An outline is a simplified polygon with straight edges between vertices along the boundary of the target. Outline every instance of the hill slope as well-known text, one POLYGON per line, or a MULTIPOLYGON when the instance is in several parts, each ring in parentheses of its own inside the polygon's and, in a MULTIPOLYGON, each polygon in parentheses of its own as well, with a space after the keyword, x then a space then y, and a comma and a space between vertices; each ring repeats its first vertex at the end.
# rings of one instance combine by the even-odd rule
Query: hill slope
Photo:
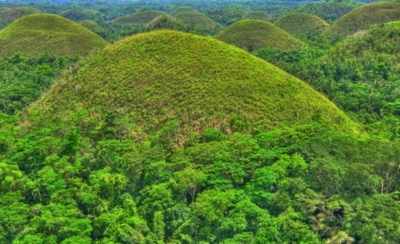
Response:
POLYGON ((223 41, 240 47, 249 51, 254 51, 258 49, 265 48, 271 48, 283 50, 289 50, 296 49, 302 47, 304 43, 280 28, 269 22, 258 20, 242 20, 233 24, 222 31, 217 37, 219 39, 223 41))
POLYGON ((366 5, 358 8, 345 15, 339 19, 337 21, 332 27, 330 31, 334 38, 339 38, 350 35, 359 31, 368 29, 372 25, 380 24, 400 19, 400 3, 394 3, 384 2, 382 3, 375 3, 366 5))
POLYGON ((79 56, 88 54, 92 50, 102 48, 107 44, 101 37, 82 26, 60 16, 48 14, 35 14, 20 18, 8 26, 0 32, 0 56, 5 56, 17 53, 21 53, 28 56, 46 53, 54 55, 69 56, 79 56))
POLYGON ((119 121, 123 117, 126 122, 135 126, 131 133, 137 135, 141 133, 158 131, 172 120, 179 125, 180 140, 184 141, 188 135, 208 127, 220 128, 226 131, 239 130, 255 130, 259 128, 271 128, 281 125, 302 123, 317 119, 333 127, 343 129, 354 129, 353 124, 334 104, 303 82, 289 75, 276 67, 241 50, 211 38, 171 31, 155 31, 136 35, 109 46, 101 52, 95 54, 81 64, 79 70, 63 77, 43 98, 30 109, 30 113, 39 114, 40 120, 67 119, 71 111, 84 109, 100 123, 115 118, 119 121))
POLYGON ((296 37, 304 40, 308 40, 313 39, 320 35, 329 27, 329 24, 318 16, 314 15, 299 13, 290 14, 283 17, 279 19, 276 23, 279 27, 285 30, 296 37))

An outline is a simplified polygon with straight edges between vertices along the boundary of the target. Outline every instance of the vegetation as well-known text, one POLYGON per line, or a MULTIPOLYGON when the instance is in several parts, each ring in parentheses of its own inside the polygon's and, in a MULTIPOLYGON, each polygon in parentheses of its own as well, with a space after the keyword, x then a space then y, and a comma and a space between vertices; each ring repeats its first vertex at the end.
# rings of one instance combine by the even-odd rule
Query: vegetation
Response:
POLYGON ((318 16, 307 14, 297 13, 299 14, 290 14, 283 17, 279 19, 276 23, 276 25, 285 30, 289 33, 296 37, 305 41, 311 41, 320 40, 322 34, 326 31, 329 26, 329 24, 318 16))
POLYGON ((373 25, 380 24, 396 20, 400 20, 400 3, 392 2, 383 2, 381 3, 374 3, 357 8, 340 18, 331 28, 330 33, 334 39, 341 38, 355 33, 359 31, 366 30, 373 25))
POLYGON ((182 22, 188 31, 200 34, 215 34, 219 29, 219 24, 207 16, 200 12, 190 8, 179 8, 178 10, 177 8, 175 15, 176 19, 182 22))
POLYGON ((40 12, 38 9, 30 7, 1 7, 0 10, 0 28, 4 27, 5 26, 15 20, 23 16, 24 16, 40 12))
POLYGON ((259 49, 266 48, 271 48, 283 50, 288 50, 299 49, 305 45, 303 42, 292 36, 290 34, 269 22, 258 20, 242 20, 237 22, 223 30, 218 34, 217 38, 225 42, 235 45, 251 52, 259 49))
POLYGON ((11 57, 1 58, 0 61, 0 112, 8 114, 15 114, 37 99, 52 83, 56 76, 66 67, 74 61, 68 58, 61 58, 45 55, 29 58, 16 55, 11 57))
POLYGON ((398 157, 400 145, 376 138, 359 138, 315 124, 257 132, 253 134, 240 133, 226 134, 218 130, 210 128, 192 138, 191 142, 177 149, 167 146, 176 137, 174 127, 164 127, 157 136, 137 143, 122 131, 129 130, 131 125, 118 122, 110 117, 107 124, 90 117, 75 114, 76 124, 63 123, 53 124, 48 120, 45 128, 5 127, 3 118, 2 147, 0 210, 0 240, 7 243, 13 241, 22 243, 43 242, 73 243, 80 242, 151 243, 162 242, 217 243, 221 242, 300 243, 320 243, 334 240, 373 243, 378 240, 388 243, 399 242, 397 230, 400 219, 399 199, 397 193, 399 184, 398 157))
POLYGON ((400 243, 400 21, 375 24, 375 12, 363 17, 369 26, 336 42, 310 27, 324 22, 315 15, 332 21, 359 4, 345 0, 324 2, 257 0, 198 1, 190 0, 140 1, 112 0, 1 0, 0 7, 28 6, 49 13, 62 13, 77 23, 59 16, 44 14, 21 17, 0 32, 0 244, 36 244, 143 243, 148 244, 225 243, 302 243, 307 244, 400 243), (204 28, 211 19, 230 29, 236 26, 229 42, 248 49, 244 50, 209 37, 163 29, 173 29, 212 35, 217 29, 204 28), (140 24, 114 22, 117 17, 135 13, 156 12, 160 14, 140 24), (267 15, 279 22, 298 39, 279 27, 263 20, 267 15), (175 17, 175 13, 196 12, 185 21, 175 17), (83 26, 112 41, 110 45, 83 26))
POLYGON ((81 56, 86 55, 93 50, 102 48, 107 44, 100 36, 88 30, 82 26, 57 15, 45 14, 34 14, 19 19, 0 31, 0 56, 4 57, 14 53, 18 53, 30 56, 45 54, 68 56, 81 56))

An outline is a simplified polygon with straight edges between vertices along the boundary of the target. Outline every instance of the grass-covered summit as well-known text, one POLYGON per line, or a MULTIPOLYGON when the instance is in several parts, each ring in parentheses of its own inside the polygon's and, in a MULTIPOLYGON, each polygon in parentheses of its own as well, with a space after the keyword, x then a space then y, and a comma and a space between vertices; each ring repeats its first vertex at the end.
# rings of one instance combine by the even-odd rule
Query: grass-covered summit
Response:
POLYGON ((336 22, 332 27, 330 31, 331 35, 335 38, 341 38, 350 35, 359 31, 368 29, 372 25, 380 24, 396 20, 400 20, 400 3, 396 2, 382 2, 380 3, 374 3, 363 6, 355 9, 349 13, 340 18, 336 22))
POLYGON ((130 124, 132 129, 128 134, 141 137, 143 133, 159 131, 166 126, 177 125, 179 140, 185 141, 188 135, 208 127, 219 128, 225 131, 242 130, 253 131, 259 128, 267 129, 283 125, 292 125, 317 120, 339 129, 354 129, 353 124, 342 111, 322 95, 303 82, 272 65, 240 49, 211 38, 173 31, 163 30, 134 35, 107 47, 100 52, 94 54, 80 65, 80 69, 62 77, 43 98, 31 107, 28 114, 39 114, 39 121, 48 121, 54 119, 66 119, 77 110, 84 111, 96 121, 114 126, 120 123, 130 124))
POLYGON ((66 19, 60 16, 49 14, 35 14, 23 17, 15 21, 4 29, 0 31, 0 56, 5 56, 19 53, 30 56, 46 53, 53 55, 68 56, 80 56, 88 54, 92 50, 102 48, 106 45, 106 41, 96 34, 90 31, 81 25, 66 19))
POLYGON ((303 42, 294 37, 290 34, 284 30, 269 22, 265 21, 250 19, 245 19, 247 20, 242 20, 235 23, 221 31, 217 37, 219 39, 223 41, 240 47, 249 51, 253 51, 264 48, 270 48, 282 50, 291 50, 300 48, 305 45, 303 42))
POLYGON ((326 31, 329 25, 326 21, 315 15, 308 14, 302 13, 293 13, 285 16, 279 19, 276 23, 277 25, 291 34, 303 40, 311 40, 321 35, 325 31, 326 31))

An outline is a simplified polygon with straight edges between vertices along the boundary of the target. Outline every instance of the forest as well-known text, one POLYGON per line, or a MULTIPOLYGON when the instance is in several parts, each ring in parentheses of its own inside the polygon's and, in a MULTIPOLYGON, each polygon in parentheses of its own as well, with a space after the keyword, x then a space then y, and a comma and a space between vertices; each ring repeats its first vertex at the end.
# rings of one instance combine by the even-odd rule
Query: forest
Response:
POLYGON ((385 1, 325 0, 313 1, 203 0, 112 0, 0 0, 0 244, 127 244, 252 243, 400 244, 400 1, 385 1))

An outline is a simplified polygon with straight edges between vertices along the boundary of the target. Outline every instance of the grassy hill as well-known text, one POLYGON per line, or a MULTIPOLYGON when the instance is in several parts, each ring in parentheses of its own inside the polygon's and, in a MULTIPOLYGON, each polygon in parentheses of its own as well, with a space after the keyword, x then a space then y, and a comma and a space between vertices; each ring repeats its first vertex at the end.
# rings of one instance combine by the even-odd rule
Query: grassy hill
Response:
POLYGON ((301 47, 305 44, 282 29, 269 22, 258 20, 242 20, 235 23, 223 30, 218 34, 217 38, 223 41, 240 47, 249 51, 254 51, 263 48, 271 48, 283 50, 289 50, 296 49, 301 47))
POLYGON ((212 34, 216 33, 219 29, 220 28, 219 24, 210 18, 206 15, 196 10, 189 8, 181 8, 177 9, 174 15, 176 19, 182 22, 188 31, 200 34, 212 34))
POLYGON ((91 50, 103 48, 107 43, 99 36, 79 24, 75 23, 60 16, 48 14, 35 14, 20 18, 8 26, 0 32, 0 56, 7 56, 15 53, 19 53, 30 56, 46 53, 54 55, 69 56, 80 56, 88 54, 91 50))
MULTIPOLYGON (((367 31, 361 33, 357 33, 347 38, 342 42, 337 45, 330 53, 331 56, 340 57, 363 57, 365 53, 373 51, 374 52, 382 54, 386 54, 392 56, 400 56, 400 21, 393 21, 374 27, 367 31)), ((400 59, 396 61, 400 63, 400 59)))
POLYGON ((23 16, 41 12, 40 11, 40 10, 30 7, 3 7, 1 8, 0 9, 0 28, 4 27, 5 26, 11 22, 23 16))
POLYGON ((80 23, 80 24, 84 26, 84 27, 101 36, 104 36, 106 32, 106 28, 102 26, 95 21, 91 20, 83 20, 78 22, 80 23))
POLYGON ((92 20, 99 20, 103 18, 102 14, 98 11, 91 9, 76 8, 72 8, 64 11, 59 14, 64 17, 75 21, 92 20))
POLYGON ((302 13, 294 13, 285 16, 279 19, 276 23, 279 27, 285 30, 289 33, 300 39, 305 40, 309 40, 314 39, 319 36, 325 31, 326 31, 329 25, 326 21, 315 15, 306 14, 302 13))
POLYGON ((172 16, 165 14, 160 16, 159 16, 154 19, 149 23, 146 25, 146 29, 150 31, 150 30, 165 29, 177 30, 181 30, 181 31, 185 29, 183 23, 179 21, 175 18, 172 16))
POLYGON ((335 39, 344 37, 350 35, 359 31, 367 29, 373 25, 380 24, 396 20, 400 20, 400 3, 392 2, 383 2, 379 3, 375 3, 366 5, 358 8, 345 15, 339 19, 337 21, 330 29, 330 33, 335 39))
POLYGON ((327 1, 323 1, 325 2, 318 2, 310 3, 303 5, 302 5, 294 10, 295 13, 304 13, 309 14, 316 15, 329 22, 337 20, 337 19, 353 10, 354 8, 358 6, 358 4, 351 2, 327 1))
POLYGON ((119 17, 113 20, 113 24, 126 25, 145 25, 157 17, 165 14, 164 12, 151 10, 142 10, 144 11, 139 11, 130 15, 124 16, 119 17))
POLYGON ((271 128, 287 124, 292 125, 318 120, 335 128, 346 130, 354 130, 354 124, 332 103, 305 83, 288 74, 274 66, 240 49, 211 38, 185 33, 164 30, 139 34, 125 39, 107 47, 103 51, 96 53, 80 64, 80 69, 64 76, 36 103, 29 109, 29 114, 39 114, 39 120, 46 121, 56 119, 67 120, 72 111, 87 111, 87 115, 100 123, 114 121, 123 121, 133 126, 129 134, 140 137, 149 132, 160 131, 171 122, 176 123, 180 142, 185 141, 190 134, 211 127, 230 132, 237 130, 253 131, 259 128, 271 128))

